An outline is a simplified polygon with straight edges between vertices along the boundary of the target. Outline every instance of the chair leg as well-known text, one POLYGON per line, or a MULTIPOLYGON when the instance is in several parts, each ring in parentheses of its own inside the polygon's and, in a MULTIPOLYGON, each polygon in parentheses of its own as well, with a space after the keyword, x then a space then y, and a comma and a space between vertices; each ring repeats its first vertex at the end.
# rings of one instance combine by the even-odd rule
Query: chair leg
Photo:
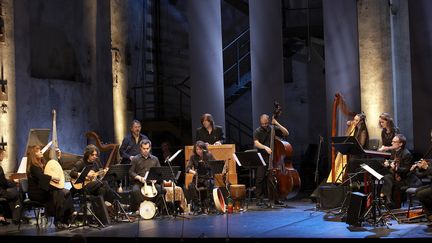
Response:
POLYGON ((409 197, 408 208, 406 217, 409 218, 410 214, 410 211, 412 203, 412 195, 409 195, 409 197))

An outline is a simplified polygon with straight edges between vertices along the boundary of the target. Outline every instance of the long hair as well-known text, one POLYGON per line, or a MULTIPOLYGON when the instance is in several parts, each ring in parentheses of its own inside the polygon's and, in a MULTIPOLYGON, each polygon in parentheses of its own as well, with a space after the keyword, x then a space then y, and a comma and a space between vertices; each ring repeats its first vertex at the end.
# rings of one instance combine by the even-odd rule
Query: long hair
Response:
POLYGON ((30 173, 29 173, 31 165, 33 165, 39 167, 43 170, 45 165, 45 162, 43 158, 37 158, 36 153, 37 151, 41 149, 40 146, 34 145, 33 146, 29 146, 27 150, 27 172, 28 176, 30 173))
MULTIPOLYGON (((198 140, 193 147, 193 153, 195 156, 199 156, 198 155, 196 151, 197 147, 198 147, 203 150, 203 152, 208 150, 206 143, 202 142, 204 141, 198 140)), ((205 157, 204 155, 203 157, 205 157)))
POLYGON ((203 122, 207 120, 208 121, 209 121, 212 128, 213 130, 214 128, 214 120, 212 115, 208 113, 206 113, 202 115, 200 120, 202 125, 203 125, 203 122))
MULTIPOLYGON (((387 121, 387 122, 389 126, 390 132, 396 132, 398 129, 395 125, 393 120, 389 113, 385 112, 383 112, 379 117, 379 119, 381 119, 385 121, 387 121)), ((383 129, 385 128, 379 123, 379 127, 383 129)))
POLYGON ((92 153, 96 151, 99 156, 100 154, 99 149, 94 145, 92 144, 90 144, 86 146, 84 150, 84 156, 83 154, 84 160, 84 161, 88 161, 88 159, 92 153))

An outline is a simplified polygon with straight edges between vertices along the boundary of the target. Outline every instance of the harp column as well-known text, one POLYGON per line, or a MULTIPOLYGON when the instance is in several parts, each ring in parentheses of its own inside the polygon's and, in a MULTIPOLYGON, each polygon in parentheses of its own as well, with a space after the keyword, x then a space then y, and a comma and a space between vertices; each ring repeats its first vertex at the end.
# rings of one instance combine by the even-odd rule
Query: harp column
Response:
POLYGON ((254 129, 259 126, 259 116, 264 113, 269 114, 273 108, 273 102, 276 100, 280 102, 283 108, 284 100, 284 85, 283 62, 282 27, 282 22, 281 1, 273 1, 249 0, 249 7, 250 37, 251 61, 252 95, 252 116, 254 129))
POLYGON ((399 13, 396 16, 392 4, 399 4, 399 1, 393 1, 381 0, 362 0, 357 2, 359 46, 360 79, 361 101, 361 110, 366 113, 369 133, 371 139, 380 139, 380 134, 381 130, 378 125, 379 115, 383 112, 389 112, 395 119, 396 124, 400 126, 402 133, 407 136, 408 148, 412 143, 412 128, 409 122, 412 116, 411 108, 411 83, 410 74, 409 45, 409 39, 407 9, 407 4, 399 5, 403 8, 398 8, 399 13))
POLYGON ((221 125, 225 129, 224 83, 223 72, 222 42, 221 21, 221 4, 220 0, 211 1, 193 0, 188 0, 188 17, 190 29, 189 36, 189 50, 190 70, 191 78, 190 82, 191 86, 191 104, 192 128, 192 136, 194 139, 195 133, 195 128, 200 127, 200 118, 203 113, 211 113, 213 116, 217 125, 221 125))

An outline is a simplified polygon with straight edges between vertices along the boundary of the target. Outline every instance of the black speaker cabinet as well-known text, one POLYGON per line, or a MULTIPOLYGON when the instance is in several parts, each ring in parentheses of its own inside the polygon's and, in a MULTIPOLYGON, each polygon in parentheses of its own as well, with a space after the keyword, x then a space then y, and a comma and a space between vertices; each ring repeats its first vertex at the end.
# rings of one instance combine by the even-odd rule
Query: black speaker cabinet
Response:
MULTIPOLYGON (((91 206, 92 210, 96 216, 104 225, 108 225, 111 224, 110 219, 104 200, 102 196, 92 196, 91 199, 91 206)), ((92 215, 88 215, 88 217, 90 216, 92 215)))
POLYGON ((323 209, 330 209, 334 208, 341 207, 346 195, 346 191, 347 191, 345 186, 331 185, 323 185, 319 187, 319 195, 320 207, 323 209))
POLYGON ((359 192, 352 192, 350 198, 350 200, 347 213, 346 223, 350 225, 360 226, 361 225, 362 217, 365 211, 366 203, 367 199, 367 195, 364 194, 359 192))

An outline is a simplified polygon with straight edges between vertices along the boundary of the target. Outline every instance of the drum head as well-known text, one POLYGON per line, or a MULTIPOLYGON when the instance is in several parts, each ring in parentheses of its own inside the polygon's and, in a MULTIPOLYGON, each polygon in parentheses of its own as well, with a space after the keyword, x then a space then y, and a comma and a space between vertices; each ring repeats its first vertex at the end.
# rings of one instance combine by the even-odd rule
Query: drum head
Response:
POLYGON ((215 205, 216 209, 221 212, 224 213, 226 212, 226 209, 223 195, 220 189, 218 188, 214 188, 213 191, 213 198, 215 205))
POLYGON ((147 201, 143 201, 140 205, 139 212, 140 216, 144 219, 152 219, 156 213, 156 206, 153 202, 147 201))

